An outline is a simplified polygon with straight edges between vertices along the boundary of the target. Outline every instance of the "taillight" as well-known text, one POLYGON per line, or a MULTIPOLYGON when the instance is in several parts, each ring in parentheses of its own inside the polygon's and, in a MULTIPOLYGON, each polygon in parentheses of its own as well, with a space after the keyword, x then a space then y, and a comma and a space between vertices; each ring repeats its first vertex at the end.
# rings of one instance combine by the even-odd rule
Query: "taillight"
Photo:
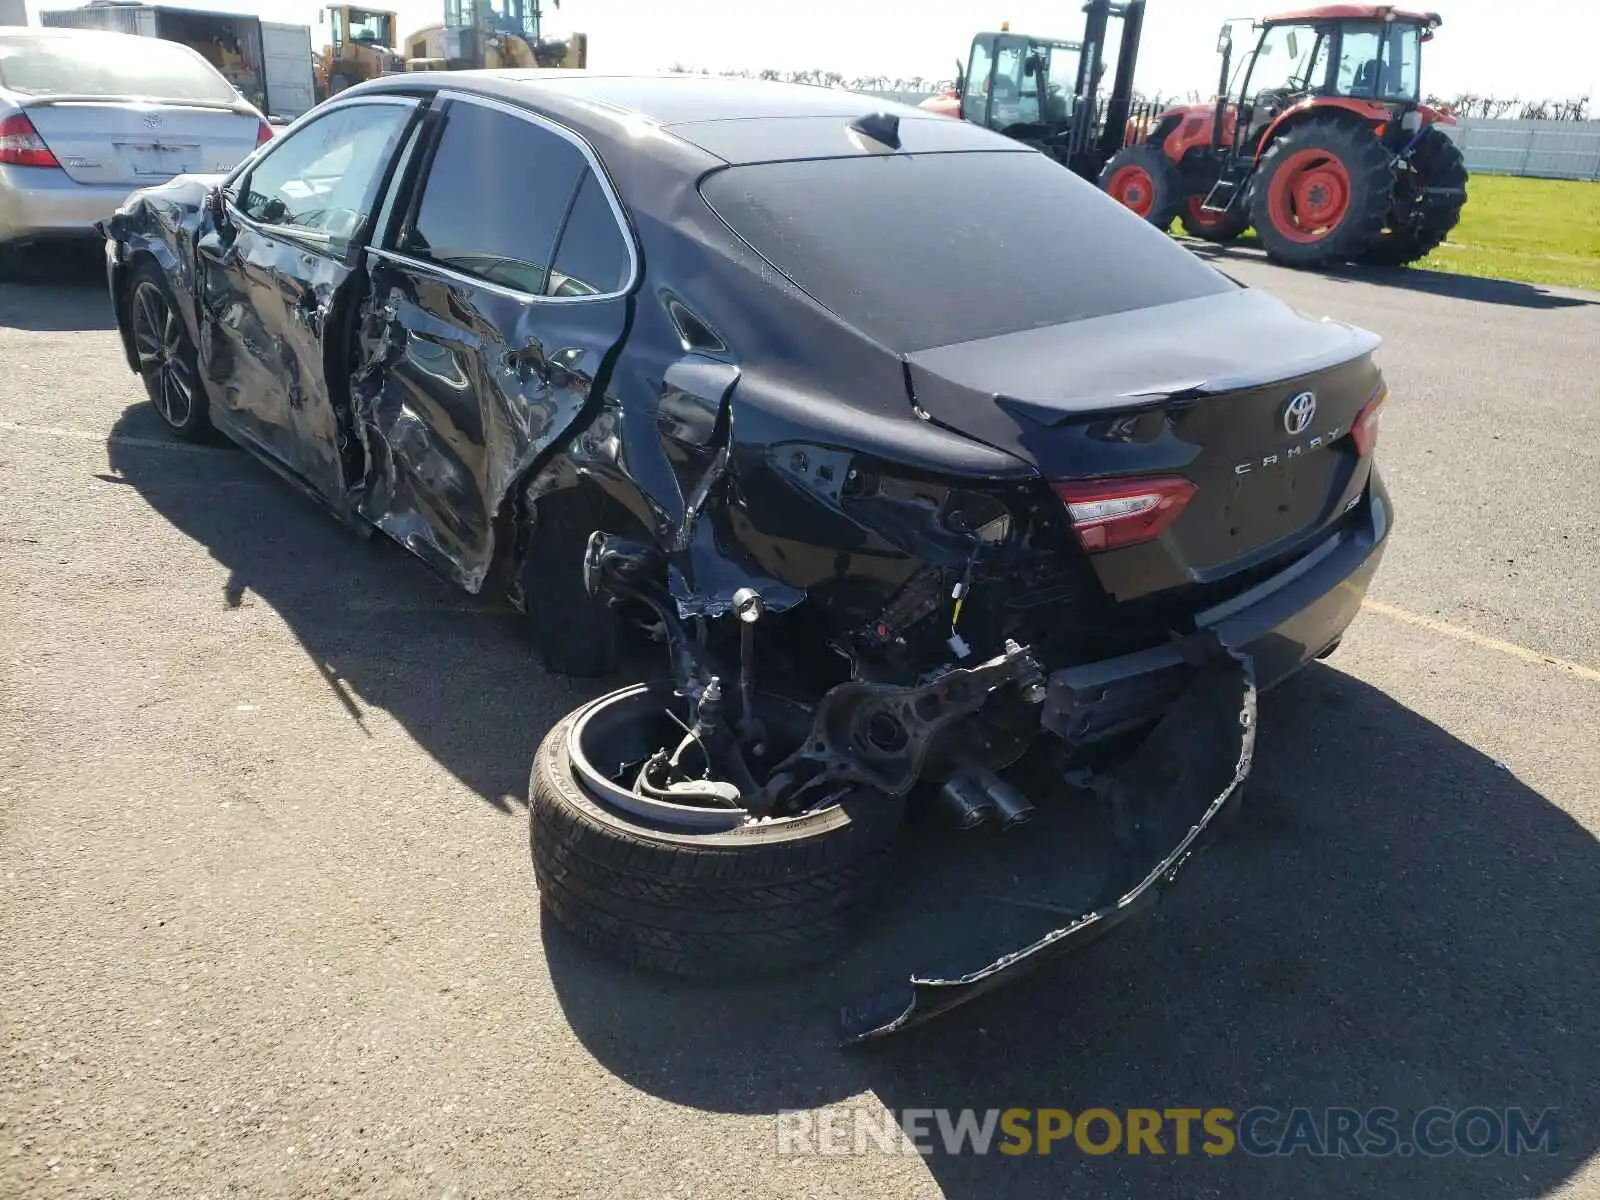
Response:
POLYGON ((0 121, 0 164, 19 166, 59 168, 60 164, 54 154, 40 136, 29 118, 23 113, 17 113, 0 121))
POLYGON ((275 131, 269 123, 265 121, 260 121, 258 125, 258 130, 256 140, 256 145, 259 146, 271 141, 275 135, 275 131))
POLYGON ((1195 484, 1178 477, 1052 483, 1052 488, 1066 504, 1076 536, 1085 550, 1094 553, 1156 539, 1176 520, 1196 491, 1195 484))
POLYGON ((1375 447, 1382 415, 1382 407, 1387 398, 1387 386, 1380 383, 1369 400, 1358 413, 1352 424, 1351 433, 1359 454, 1363 456, 1370 455, 1375 447))

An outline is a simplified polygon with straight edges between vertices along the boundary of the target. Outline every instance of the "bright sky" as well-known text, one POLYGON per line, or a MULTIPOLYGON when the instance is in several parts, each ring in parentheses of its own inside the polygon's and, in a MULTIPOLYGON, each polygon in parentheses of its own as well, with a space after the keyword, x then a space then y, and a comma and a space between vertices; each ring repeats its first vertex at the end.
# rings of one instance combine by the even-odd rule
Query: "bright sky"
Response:
MULTIPOLYGON (((588 33, 592 69, 650 71, 681 64, 718 69, 834 70, 848 76, 949 78, 974 33, 1009 19, 1014 31, 1067 38, 1082 32, 1078 0, 974 0, 970 3, 903 0, 563 0, 559 9, 546 0, 546 34, 588 33)), ((1600 2, 1588 0, 1418 0, 1417 7, 1437 8, 1445 18, 1436 40, 1425 49, 1423 89, 1448 97, 1462 91, 1528 98, 1567 98, 1588 93, 1600 110, 1600 2)), ((1149 0, 1136 86, 1146 93, 1210 95, 1216 88, 1216 32, 1225 18, 1255 15, 1248 0, 1149 0)), ((318 45, 316 0, 195 0, 193 7, 245 12, 312 25, 318 45)), ((399 12, 401 34, 442 19, 443 0, 386 0, 381 5, 399 12)), ((27 0, 30 12, 78 5, 64 0, 27 0)), ((1261 0, 1272 10, 1301 1, 1261 0)))

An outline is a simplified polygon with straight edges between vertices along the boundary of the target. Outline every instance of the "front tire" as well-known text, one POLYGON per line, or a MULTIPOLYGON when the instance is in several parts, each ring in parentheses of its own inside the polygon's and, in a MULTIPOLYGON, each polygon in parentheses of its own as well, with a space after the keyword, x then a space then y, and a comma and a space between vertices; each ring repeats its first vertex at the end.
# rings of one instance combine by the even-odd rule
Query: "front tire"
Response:
POLYGON ((1166 230, 1178 216, 1184 200, 1182 174, 1159 146, 1145 143, 1121 148, 1108 162, 1099 176, 1099 187, 1125 207, 1161 230, 1166 230))
POLYGON ((163 278, 155 267, 146 263, 135 271, 130 283, 128 305, 130 330, 139 371, 149 397, 165 423, 178 438, 190 442, 204 442, 212 437, 209 403, 200 375, 196 350, 163 278))
POLYGON ((687 977, 733 977, 786 971, 836 954, 848 943, 879 883, 904 813, 904 799, 857 789, 816 812, 702 831, 653 823, 602 799, 586 749, 585 731, 607 721, 625 721, 671 704, 672 686, 640 684, 599 699, 560 722, 540 745, 531 777, 529 797, 531 854, 545 910, 566 929, 599 951, 633 965, 687 977))
POLYGON ((1360 258, 1387 224, 1392 204, 1392 157, 1369 129, 1350 120, 1316 117, 1292 129, 1268 147, 1257 170, 1250 219, 1269 257, 1282 264, 1304 268, 1317 268, 1360 258))
POLYGON ((1226 244, 1235 241, 1249 228, 1250 220, 1246 212, 1241 211, 1243 204, 1225 213, 1206 212, 1203 208, 1206 196, 1197 194, 1189 196, 1180 212, 1179 218, 1185 231, 1189 236, 1219 244, 1226 244))

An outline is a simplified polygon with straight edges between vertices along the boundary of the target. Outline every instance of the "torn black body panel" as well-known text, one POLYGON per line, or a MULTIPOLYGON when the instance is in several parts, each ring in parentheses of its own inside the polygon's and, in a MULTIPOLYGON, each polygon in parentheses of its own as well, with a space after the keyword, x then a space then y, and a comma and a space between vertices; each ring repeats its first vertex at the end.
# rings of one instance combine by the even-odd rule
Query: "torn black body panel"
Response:
POLYGON ((880 1038, 939 1015, 1087 945, 1154 904, 1194 854, 1214 832, 1218 819, 1231 804, 1237 804, 1251 767, 1256 735, 1256 690, 1251 662, 1214 644, 1202 652, 1208 658, 1151 733, 1123 765, 1093 783, 1093 790, 1109 812, 1111 833, 1106 850, 1111 859, 1103 898, 1067 924, 1041 928, 1038 936, 986 961, 946 963, 913 975, 908 983, 843 1007, 839 1016, 846 1042, 857 1043, 880 1038))

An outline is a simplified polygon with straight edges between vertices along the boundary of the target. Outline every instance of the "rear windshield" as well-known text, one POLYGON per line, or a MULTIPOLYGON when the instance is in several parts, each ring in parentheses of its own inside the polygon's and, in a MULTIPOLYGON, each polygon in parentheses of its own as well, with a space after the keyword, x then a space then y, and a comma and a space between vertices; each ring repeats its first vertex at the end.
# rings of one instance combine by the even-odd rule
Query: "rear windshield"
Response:
POLYGON ((1229 290, 1235 286, 1167 237, 1049 158, 1032 152, 979 152, 914 155, 884 155, 731 167, 705 179, 701 193, 713 209, 766 259, 824 306, 877 341, 904 352, 1156 306, 1229 290))
POLYGON ((90 35, 0 38, 0 88, 32 95, 75 95, 150 98, 227 103, 239 99, 231 85, 200 56, 183 45, 158 39, 90 35))

